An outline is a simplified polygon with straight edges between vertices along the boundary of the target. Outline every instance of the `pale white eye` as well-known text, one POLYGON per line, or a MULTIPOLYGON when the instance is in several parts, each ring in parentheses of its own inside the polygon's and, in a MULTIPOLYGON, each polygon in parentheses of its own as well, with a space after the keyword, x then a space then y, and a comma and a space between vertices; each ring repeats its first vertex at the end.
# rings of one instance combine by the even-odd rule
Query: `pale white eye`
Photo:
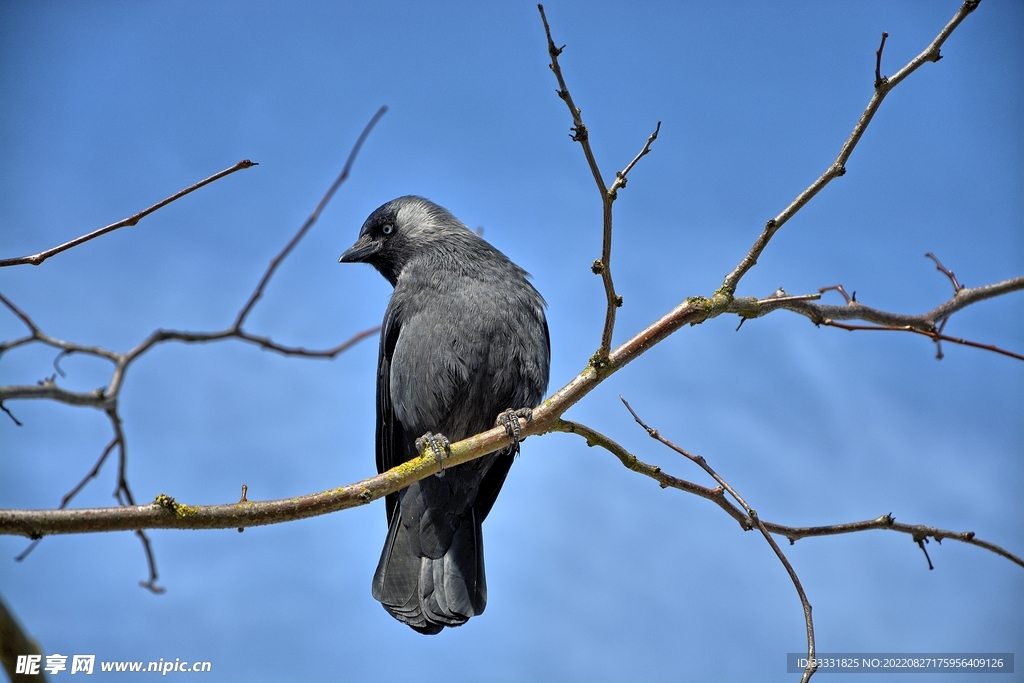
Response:
POLYGON ((382 228, 382 232, 386 235, 391 235, 394 230, 394 228, 392 224, 384 224, 382 228))

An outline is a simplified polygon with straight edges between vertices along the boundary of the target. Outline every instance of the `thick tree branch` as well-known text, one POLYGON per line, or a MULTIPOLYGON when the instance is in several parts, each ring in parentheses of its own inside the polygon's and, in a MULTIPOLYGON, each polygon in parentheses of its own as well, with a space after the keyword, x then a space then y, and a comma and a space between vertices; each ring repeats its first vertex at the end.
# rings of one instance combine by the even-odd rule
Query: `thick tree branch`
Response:
POLYGON ((123 227, 136 225, 141 219, 180 198, 200 188, 235 172, 259 165, 255 162, 245 159, 232 166, 190 186, 151 206, 129 217, 69 241, 60 245, 33 255, 14 258, 0 259, 0 267, 28 264, 38 265, 50 257, 98 237, 123 227))
MULTIPOLYGON (((0 532, 28 535, 124 530, 141 528, 230 528, 284 522, 358 506, 397 491, 416 481, 439 471, 435 456, 428 452, 390 471, 350 485, 315 494, 277 501, 249 502, 243 509, 237 504, 214 506, 184 507, 188 514, 175 515, 155 504, 135 508, 110 508, 76 511, 0 511, 0 532)), ((791 309, 795 306, 808 304, 803 296, 758 300, 739 299, 731 301, 719 294, 711 299, 697 297, 688 299, 609 354, 610 364, 593 362, 534 411, 534 421, 523 424, 521 432, 523 437, 557 431, 570 431, 560 419, 562 414, 608 377, 686 324, 694 325, 726 312, 735 312, 750 318, 755 311, 762 315, 771 307, 791 309)), ((445 458, 446 466, 461 464, 509 445, 510 440, 501 426, 452 445, 452 456, 445 458)), ((977 294, 965 288, 957 296, 967 298, 955 307, 941 306, 934 311, 959 310, 964 305, 1021 288, 1003 283, 977 288, 977 294)), ((955 537, 954 531, 946 537, 955 537)))

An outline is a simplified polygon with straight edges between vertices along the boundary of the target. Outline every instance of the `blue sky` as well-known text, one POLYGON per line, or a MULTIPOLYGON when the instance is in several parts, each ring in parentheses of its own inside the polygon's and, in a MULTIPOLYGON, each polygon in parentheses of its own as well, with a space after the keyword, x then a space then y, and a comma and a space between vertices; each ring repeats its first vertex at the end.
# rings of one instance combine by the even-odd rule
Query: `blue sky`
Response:
MULTIPOLYGON (((55 337, 126 351, 156 328, 215 330, 229 325, 269 261, 314 207, 375 109, 390 106, 334 201, 275 277, 247 327, 283 343, 326 348, 380 321, 390 288, 370 267, 336 264, 368 213, 390 198, 414 192, 444 205, 530 272, 549 305, 555 391, 582 368, 599 343, 604 296, 589 266, 600 250, 600 202, 547 63, 542 26, 532 3, 34 3, 0 4, 0 257, 30 254, 119 219, 245 157, 260 162, 129 227, 34 266, 0 271, 0 289, 55 337)), ((47 652, 96 654, 100 660, 208 659, 219 680, 413 680, 443 669, 450 681, 785 680, 785 653, 804 648, 804 626, 795 591, 767 545, 706 501, 659 488, 573 436, 529 438, 486 525, 489 607, 466 626, 426 639, 390 619, 368 591, 385 533, 383 503, 296 523, 237 531, 151 533, 165 595, 136 587, 147 571, 139 542, 129 533, 47 538, 20 564, 24 539, 0 536, 0 593, 47 652)), ((613 273, 623 298, 615 339, 622 342, 690 295, 711 295, 772 218, 831 163, 870 96, 879 34, 889 31, 882 71, 890 75, 925 47, 955 12, 957 3, 561 3, 546 6, 567 77, 606 179, 631 160, 660 119, 661 135, 617 200, 613 273)), ((742 326, 728 316, 680 331, 601 386, 568 413, 675 475, 708 484, 704 473, 646 437, 621 405, 619 393, 666 436, 707 459, 768 520, 795 525, 831 524, 893 514, 897 520, 976 534, 1022 554, 1024 363, 948 343, 940 363, 929 340, 908 335, 816 329, 801 317, 782 311, 742 326)), ((840 282, 867 305, 921 313, 951 296, 950 284, 922 254, 932 250, 969 286, 994 282, 1024 273, 1024 5, 986 0, 945 45, 941 62, 926 65, 890 94, 841 177, 782 229, 738 293, 804 292, 840 282)), ((121 399, 133 492, 144 502, 163 492, 192 504, 232 502, 247 483, 250 499, 278 499, 350 483, 373 473, 374 340, 330 361, 285 358, 236 342, 159 346, 131 367, 121 399)), ((934 572, 910 537, 881 531, 784 545, 813 603, 819 652, 1024 652, 1024 569, 990 553, 952 541, 929 545, 934 572)), ((51 508, 88 471, 111 436, 107 419, 96 410, 24 401, 8 405, 25 427, 0 419, 0 507, 51 508)), ((1022 351, 1024 334, 1019 293, 955 315, 947 333, 1022 351)), ((52 350, 25 347, 0 358, 0 384, 32 383, 52 374, 52 350)), ((109 381, 103 362, 73 356, 62 362, 66 387, 88 391, 109 381)), ((74 502, 82 507, 111 505, 115 469, 109 464, 74 502)), ((0 339, 24 334, 16 318, 0 310, 0 339)))

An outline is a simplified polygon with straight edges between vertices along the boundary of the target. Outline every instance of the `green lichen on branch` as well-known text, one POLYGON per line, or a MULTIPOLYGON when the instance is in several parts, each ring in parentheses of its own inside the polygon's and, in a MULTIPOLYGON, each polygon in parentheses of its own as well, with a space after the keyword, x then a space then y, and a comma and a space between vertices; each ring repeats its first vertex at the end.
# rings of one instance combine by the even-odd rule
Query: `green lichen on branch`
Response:
POLYGON ((603 376, 611 373, 614 369, 614 364, 608 355, 599 351, 594 353, 588 361, 588 366, 596 370, 599 376, 603 376))
POLYGON ((700 296, 687 297, 683 303, 696 313, 697 317, 688 320, 691 326, 697 325, 729 311, 734 300, 732 294, 724 287, 716 291, 711 298, 700 296))
POLYGON ((154 504, 173 512, 178 519, 194 516, 198 513, 199 506, 191 506, 179 503, 172 497, 162 493, 154 499, 154 504))
POLYGON ((733 299, 729 308, 730 312, 740 315, 742 318, 749 319, 760 317, 763 313, 762 307, 755 297, 741 297, 733 299))
POLYGON ((700 323, 710 317, 713 307, 712 301, 705 297, 697 296, 695 297, 687 297, 684 303, 700 314, 700 318, 692 321, 690 325, 695 325, 700 323))

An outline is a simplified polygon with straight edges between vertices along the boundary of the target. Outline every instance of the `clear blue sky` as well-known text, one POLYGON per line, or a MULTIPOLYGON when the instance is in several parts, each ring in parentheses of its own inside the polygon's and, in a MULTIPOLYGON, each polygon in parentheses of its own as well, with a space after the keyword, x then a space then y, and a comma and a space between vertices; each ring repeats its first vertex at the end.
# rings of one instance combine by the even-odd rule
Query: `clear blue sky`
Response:
MULTIPOLYGON (((245 157, 261 164, 191 195, 139 223, 45 262, 0 271, 0 289, 53 336, 125 351, 157 328, 212 330, 228 326, 270 260, 320 199, 365 123, 382 103, 390 108, 321 221, 276 275, 247 328, 285 343, 325 348, 379 322, 390 290, 370 267, 336 264, 368 213, 386 200, 414 192, 438 201, 529 271, 549 304, 555 391, 581 369, 598 344, 605 299, 589 264, 600 254, 600 202, 550 71, 539 17, 532 3, 44 3, 0 3, 0 257, 32 253, 124 217, 245 157)), ((706 501, 658 487, 573 436, 529 438, 485 527, 489 597, 486 614, 436 638, 421 637, 385 615, 368 590, 385 534, 383 503, 301 522, 245 531, 151 532, 165 595, 155 597, 135 585, 147 572, 139 542, 129 533, 46 538, 24 563, 12 562, 27 542, 0 536, 0 593, 47 652, 96 654, 100 660, 209 660, 218 680, 414 680, 439 675, 450 681, 785 680, 785 653, 804 649, 804 627, 795 591, 767 545, 706 501)), ((711 295, 770 219, 831 163, 871 94, 879 34, 889 31, 882 72, 890 74, 923 49, 956 11, 957 2, 548 3, 567 78, 607 179, 631 159, 660 119, 662 134, 616 201, 614 276, 623 297, 615 341, 623 341, 690 295, 711 295)), ((704 456, 768 520, 795 525, 831 524, 892 514, 900 521, 965 531, 1024 554, 1024 363, 948 343, 940 363, 929 340, 908 335, 816 329, 801 316, 780 312, 742 326, 731 316, 682 330, 607 382, 568 413, 672 473, 707 485, 706 475, 645 436, 618 402, 620 392, 667 437, 704 456)), ((890 95, 841 177, 784 227, 738 293, 804 292, 840 282, 866 304, 908 313, 925 311, 951 296, 950 284, 922 254, 932 250, 969 286, 1024 274, 1024 4, 986 0, 945 45, 941 62, 926 65, 890 95)), ((122 396, 131 486, 141 502, 162 492, 194 505, 236 501, 244 482, 252 499, 283 498, 346 484, 373 474, 374 339, 331 362, 284 358, 238 343, 159 346, 131 368, 122 396)), ((950 541, 929 544, 934 572, 910 537, 881 531, 784 545, 813 603, 820 652, 1015 652, 1024 658, 1024 569, 983 550, 950 541)), ((0 416, 0 507, 51 508, 92 466, 111 434, 105 417, 95 410, 21 400, 8 405, 25 427, 0 416)), ((946 332, 1023 351, 1021 293, 957 314, 946 332)), ((0 358, 0 384, 32 383, 52 374, 53 351, 31 347, 0 358)), ((89 391, 109 380, 104 363, 74 356, 63 361, 66 387, 89 391)), ((109 464, 74 504, 110 506, 115 470, 109 464)), ((0 339, 25 333, 15 317, 0 310, 0 339)))

